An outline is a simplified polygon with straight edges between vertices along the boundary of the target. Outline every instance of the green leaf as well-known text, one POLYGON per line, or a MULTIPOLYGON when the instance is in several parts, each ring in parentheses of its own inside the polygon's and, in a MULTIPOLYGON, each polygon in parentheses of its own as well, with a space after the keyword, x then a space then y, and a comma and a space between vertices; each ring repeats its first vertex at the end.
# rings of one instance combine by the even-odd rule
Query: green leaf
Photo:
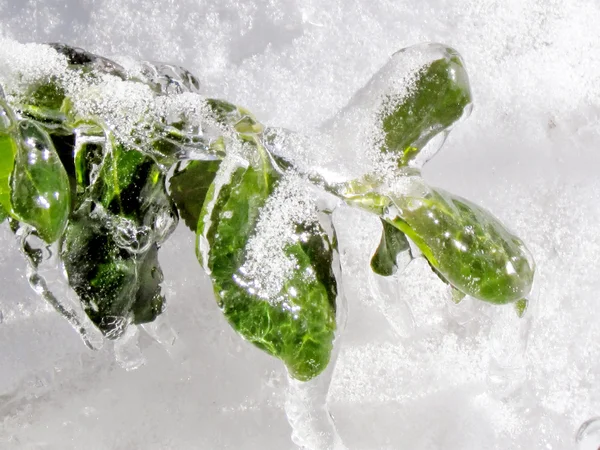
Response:
POLYGON ((383 228, 380 243, 376 251, 371 260, 371 267, 374 272, 382 276, 389 276, 395 273, 398 269, 397 262, 397 257, 401 252, 408 251, 410 247, 407 239, 403 232, 387 222, 382 221, 383 228))
POLYGON ((60 110, 63 101, 65 97, 65 91, 55 82, 50 80, 50 82, 31 87, 27 96, 31 105, 41 108, 45 108, 56 111, 60 110))
MULTIPOLYGON (((70 284, 79 296, 87 314, 106 336, 116 338, 123 332, 128 323, 142 323, 154 320, 164 310, 164 297, 161 293, 162 272, 158 263, 158 245, 165 240, 177 225, 177 212, 166 191, 165 176, 160 167, 152 158, 136 150, 129 150, 110 139, 108 144, 92 141, 76 144, 74 155, 74 169, 80 197, 78 210, 73 214, 66 232, 61 253, 70 284)), ((102 135, 98 130, 92 130, 92 135, 102 135)))
MULTIPOLYGON (((73 180, 77 196, 75 209, 77 209, 81 203, 88 195, 88 189, 95 184, 103 164, 107 144, 105 130, 98 124, 91 121, 83 122, 81 121, 72 125, 77 128, 77 132, 72 143, 68 149, 71 161, 69 165, 65 163, 65 167, 71 167, 73 173, 67 170, 73 180)), ((57 148, 61 156, 60 148, 57 144, 57 148)))
MULTIPOLYGON (((161 235, 163 240, 171 233, 178 220, 175 206, 167 194, 165 183, 165 175, 158 164, 150 157, 135 149, 127 149, 113 141, 107 148, 97 177, 91 189, 90 196, 105 208, 107 212, 123 221, 131 223, 133 227, 147 226, 152 233, 161 235)), ((85 177, 85 170, 78 170, 79 176, 85 177)), ((91 158, 94 162, 97 157, 91 158)))
POLYGON ((210 273, 218 303, 229 322, 238 333, 258 347, 283 361, 294 378, 308 380, 323 372, 329 361, 336 326, 335 319, 336 282, 331 267, 333 250, 325 232, 317 225, 307 229, 301 224, 296 224, 296 233, 305 237, 283 247, 287 258, 294 258, 297 264, 293 274, 287 278, 276 300, 263 298, 260 293, 249 287, 256 280, 248 279, 240 269, 248 257, 246 245, 253 234, 262 208, 278 182, 278 175, 263 155, 262 167, 237 167, 229 171, 228 164, 223 163, 208 193, 198 226, 197 235, 200 261, 210 273), (307 277, 307 273, 315 273, 314 277, 307 277))
POLYGON ((414 159, 431 139, 438 134, 447 130, 464 115, 472 100, 468 78, 463 62, 455 51, 448 49, 446 58, 436 60, 422 70, 418 75, 408 95, 399 99, 388 97, 383 110, 392 112, 382 117, 382 125, 385 136, 385 143, 383 151, 399 154, 398 166, 405 166, 414 159))
POLYGON ((8 216, 8 214, 0 204, 0 224, 4 222, 4 221, 8 216))
POLYGON ((126 216, 135 216, 139 205, 139 195, 142 188, 154 163, 152 159, 138 151, 127 149, 113 141, 105 155, 95 189, 100 203, 109 211, 114 214, 126 216))
POLYGON ((14 168, 11 177, 11 203, 14 216, 20 221, 35 227, 41 238, 48 243, 53 242, 59 238, 66 226, 70 207, 70 188, 68 176, 64 168, 48 134, 32 121, 25 120, 18 123, 17 130, 19 136, 14 168))
POLYGON ((235 123, 239 118, 237 114, 237 106, 231 103, 227 102, 223 100, 213 99, 206 99, 206 103, 215 118, 219 123, 224 124, 235 123))
POLYGON ((171 197, 177 206, 180 216, 188 227, 195 233, 199 222, 198 221, 203 204, 209 189, 215 177, 221 162, 217 160, 211 161, 192 161, 182 169, 180 163, 170 181, 170 185, 171 197))
POLYGON ((14 167, 14 163, 17 151, 17 142, 13 133, 16 121, 13 113, 10 107, 0 98, 0 217, 4 217, 2 220, 12 211, 12 205, 10 199, 11 192, 10 177, 14 167))
POLYGON ((14 163, 18 147, 15 139, 9 134, 0 132, 0 205, 7 214, 12 211, 10 178, 14 167, 14 163))
POLYGON ((41 122, 49 125, 63 122, 68 118, 62 109, 66 96, 64 90, 54 79, 46 82, 37 84, 30 86, 24 98, 21 102, 20 108, 28 115, 32 118, 41 122))
POLYGON ((151 321, 163 310, 164 298, 161 294, 162 273, 157 258, 157 244, 152 244, 148 250, 142 253, 134 253, 118 245, 111 222, 106 216, 97 210, 92 212, 84 208, 74 215, 65 233, 61 254, 70 284, 78 295, 86 313, 90 318, 107 337, 116 338, 120 336, 129 322, 140 323, 151 321))
POLYGON ((392 199, 398 211, 395 217, 391 211, 387 219, 408 236, 419 248, 432 265, 447 282, 457 289, 470 296, 493 303, 502 304, 516 301, 527 295, 531 288, 534 274, 534 264, 522 241, 511 233, 493 216, 486 210, 466 200, 438 189, 423 187, 423 193, 409 195, 392 199))
POLYGON ((263 126, 256 119, 251 112, 244 108, 222 100, 214 99, 206 99, 206 103, 215 120, 222 125, 227 126, 232 126, 237 133, 248 134, 254 134, 259 133, 263 130, 263 126))

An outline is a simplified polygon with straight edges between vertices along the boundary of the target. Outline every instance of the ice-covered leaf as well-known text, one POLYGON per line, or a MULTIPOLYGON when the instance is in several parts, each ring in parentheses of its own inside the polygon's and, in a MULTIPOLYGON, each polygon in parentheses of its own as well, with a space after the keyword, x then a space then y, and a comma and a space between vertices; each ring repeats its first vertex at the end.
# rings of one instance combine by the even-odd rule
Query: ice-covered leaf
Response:
POLYGON ((397 262, 397 256, 402 252, 409 250, 409 244, 403 232, 389 223, 382 221, 383 228, 380 243, 376 251, 371 260, 371 267, 374 272, 382 276, 389 276, 395 273, 398 269, 397 262))
POLYGON ((73 216, 65 233, 61 254, 70 284, 78 295, 86 313, 104 334, 111 338, 119 337, 129 322, 140 323, 151 321, 163 310, 164 298, 161 294, 160 283, 162 279, 162 272, 158 264, 156 243, 151 244, 148 250, 142 253, 134 253, 119 245, 110 221, 102 212, 82 209, 73 216))
POLYGON ((431 264, 447 282, 464 293, 485 301, 501 304, 517 301, 528 294, 532 285, 534 273, 534 263, 522 241, 511 233, 488 211, 466 200, 438 189, 427 187, 420 181, 420 188, 405 196, 398 196, 393 199, 395 208, 391 208, 387 218, 416 244, 431 264))
POLYGON ((122 79, 127 79, 125 69, 115 62, 103 57, 91 53, 83 49, 60 43, 52 43, 48 45, 67 58, 67 61, 71 68, 75 68, 87 72, 95 71, 101 73, 105 73, 116 76, 122 79))
POLYGON ((63 122, 68 118, 62 108, 65 97, 65 93, 62 87, 55 80, 50 80, 36 85, 30 86, 19 106, 23 113, 36 120, 45 124, 58 124, 63 122))
POLYGON ((215 99, 207 99, 206 102, 209 108, 215 119, 219 122, 223 124, 235 123, 239 119, 237 113, 237 107, 233 104, 223 100, 215 99))
POLYGON ((396 52, 389 60, 351 99, 347 105, 321 127, 325 135, 331 138, 331 146, 344 155, 344 166, 348 167, 350 177, 358 177, 368 173, 391 177, 401 167, 420 167, 438 151, 454 124, 470 113, 472 99, 468 76, 460 55, 453 49, 438 43, 422 43, 396 52))
POLYGON ((292 376, 301 380, 311 379, 323 371, 329 362, 336 325, 335 316, 336 282, 331 268, 333 250, 327 236, 318 223, 305 223, 286 211, 285 203, 293 199, 281 200, 282 208, 269 208, 267 204, 278 183, 278 175, 263 155, 261 166, 234 166, 231 162, 223 163, 208 194, 198 226, 199 259, 210 273, 218 303, 229 322, 243 337, 265 351, 283 360, 292 376), (269 252, 272 246, 280 246, 275 251, 269 252), (276 215, 279 210, 283 217, 276 215))
POLYGON ((214 179, 220 164, 218 160, 211 161, 193 161, 183 168, 176 170, 170 181, 170 187, 171 197, 177 206, 180 216, 188 227, 194 232, 196 231, 201 210, 208 191, 214 179))
POLYGON ((42 239, 49 243, 58 239, 66 226, 70 207, 70 189, 69 178, 65 170, 50 138, 44 130, 31 121, 25 120, 17 124, 18 142, 18 147, 15 159, 15 163, 10 182, 12 211, 17 219, 34 227, 42 239))
POLYGON ((389 97, 384 104, 382 120, 382 125, 385 136, 383 151, 393 152, 399 155, 398 166, 408 165, 434 136, 448 129, 465 114, 465 110, 469 108, 472 100, 468 78, 464 65, 459 55, 454 50, 448 49, 446 57, 435 61, 420 70, 408 95, 399 98, 389 97))
POLYGON ((0 101, 0 216, 7 216, 12 209, 10 196, 11 192, 10 179, 14 167, 14 163, 17 151, 17 142, 13 134, 15 121, 12 111, 1 98, 0 101))
POLYGON ((106 141, 104 131, 99 125, 92 123, 84 123, 78 125, 72 152, 73 176, 75 179, 77 194, 83 194, 89 187, 95 183, 101 168, 106 147, 106 141))
POLYGON ((106 210, 109 217, 115 224, 120 244, 133 251, 144 251, 153 241, 162 242, 172 232, 178 220, 176 209, 166 191, 165 176, 160 167, 152 158, 134 149, 128 149, 112 141, 105 154, 89 196, 106 210))
POLYGON ((171 232, 177 221, 177 215, 175 209, 166 191, 165 176, 160 167, 152 158, 134 149, 128 149, 112 141, 104 155, 103 161, 94 185, 92 196, 112 215, 116 216, 135 227, 147 227, 149 233, 165 235, 159 241, 171 232))
POLYGON ((125 215, 133 215, 137 212, 139 193, 144 184, 145 178, 153 163, 151 159, 140 152, 127 149, 113 141, 105 155, 97 184, 97 193, 100 203, 109 211, 114 214, 125 215))
POLYGON ((158 164, 150 157, 134 149, 127 149, 110 138, 105 143, 102 130, 90 125, 85 136, 80 132, 75 140, 73 155, 74 176, 78 191, 77 211, 72 215, 66 231, 61 254, 70 284, 79 296, 87 314, 103 333, 112 338, 120 336, 129 322, 140 323, 151 321, 163 310, 164 302, 160 287, 163 277, 158 261, 158 245, 166 239, 177 223, 177 213, 166 191, 165 176, 158 164))
POLYGON ((263 130, 263 126, 256 119, 251 112, 244 108, 222 100, 209 98, 205 100, 211 114, 217 122, 224 126, 232 126, 235 131, 239 133, 259 133, 263 130))

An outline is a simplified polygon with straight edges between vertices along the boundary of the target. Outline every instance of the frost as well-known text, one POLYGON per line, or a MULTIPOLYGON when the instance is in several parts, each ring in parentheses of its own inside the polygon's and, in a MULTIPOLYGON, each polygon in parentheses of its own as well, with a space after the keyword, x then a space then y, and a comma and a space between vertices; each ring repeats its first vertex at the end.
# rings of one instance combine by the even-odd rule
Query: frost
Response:
POLYGON ((68 58, 49 46, 36 44, 22 44, 2 38, 0 42, 0 83, 9 99, 18 103, 19 99, 28 96, 30 87, 53 82, 71 99, 70 112, 75 118, 90 117, 105 125, 119 141, 129 146, 146 150, 146 146, 155 139, 163 136, 156 131, 159 126, 180 122, 184 123, 188 136, 195 136, 201 141, 226 132, 211 116, 204 97, 199 94, 199 81, 184 69, 165 64, 153 65, 149 63, 129 64, 128 69, 118 68, 112 63, 90 54, 85 57, 98 58, 89 64, 90 71, 85 73, 68 66, 68 58), (139 83, 139 78, 147 83, 139 83), (151 89, 155 84, 157 91, 151 89))
MULTIPOLYGON (((254 234, 250 239, 247 245, 247 259, 241 267, 240 272, 249 282, 238 280, 256 293, 258 297, 275 302, 284 301, 279 296, 286 280, 290 279, 298 264, 293 256, 286 254, 286 247, 299 241, 303 241, 306 237, 298 233, 296 227, 301 224, 308 228, 318 223, 317 208, 314 200, 315 192, 304 179, 292 172, 283 177, 261 210, 254 234)), ((304 273, 306 283, 313 281, 316 275, 312 272, 304 273)))

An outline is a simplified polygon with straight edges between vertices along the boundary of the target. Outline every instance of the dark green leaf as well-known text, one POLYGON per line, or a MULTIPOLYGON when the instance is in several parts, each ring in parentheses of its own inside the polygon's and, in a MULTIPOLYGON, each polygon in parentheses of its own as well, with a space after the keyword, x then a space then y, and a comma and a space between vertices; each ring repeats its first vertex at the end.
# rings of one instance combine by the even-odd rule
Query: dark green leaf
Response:
POLYGON ((473 297, 489 302, 501 304, 517 301, 527 295, 531 288, 534 274, 534 264, 522 241, 512 234, 493 216, 486 210, 466 200, 438 189, 424 187, 425 195, 410 195, 393 199, 399 215, 392 222, 416 244, 441 277, 458 290, 473 297))
POLYGON ((74 47, 59 43, 50 43, 49 45, 59 53, 65 56, 69 65, 73 68, 80 70, 86 73, 96 72, 105 73, 124 79, 128 79, 125 69, 115 62, 103 57, 91 53, 78 47, 74 47))
POLYGON ((164 298, 160 291, 162 272, 158 264, 156 244, 152 244, 148 250, 142 253, 134 253, 118 245, 110 220, 101 213, 83 209, 73 216, 66 231, 61 254, 70 284, 78 295, 86 313, 105 335, 111 338, 119 337, 128 322, 141 323, 153 320, 163 309, 164 298))
POLYGON ((248 279, 239 269, 247 259, 246 244, 254 232, 261 208, 275 188, 278 177, 274 169, 263 159, 263 168, 239 167, 233 171, 229 180, 225 182, 214 183, 209 192, 198 225, 199 259, 210 272, 218 303, 233 328, 246 339, 265 351, 283 360, 292 376, 303 381, 313 378, 325 369, 329 360, 336 326, 335 317, 336 285, 331 266, 333 251, 326 234, 317 224, 306 230, 301 224, 297 224, 296 233, 306 232, 310 237, 285 246, 284 251, 288 258, 294 258, 298 265, 292 276, 288 277, 276 300, 264 298, 247 286, 255 280, 248 279), (306 279, 307 272, 316 274, 314 278, 306 279))
POLYGON ((162 313, 165 307, 165 299, 161 292, 160 284, 164 281, 163 273, 158 261, 158 246, 152 245, 142 262, 139 268, 138 277, 139 286, 134 304, 132 305, 133 323, 138 324, 151 322, 162 313))
MULTIPOLYGON (((106 145, 94 139, 76 143, 74 167, 79 194, 79 209, 72 215, 63 244, 62 255, 70 284, 79 296, 89 317, 110 338, 119 337, 129 322, 142 323, 154 320, 164 309, 164 298, 161 293, 162 272, 158 263, 158 245, 166 239, 177 223, 177 212, 166 191, 165 176, 158 164, 151 158, 136 150, 128 150, 113 141, 106 145)), ((92 139, 99 132, 92 130, 92 139)))
POLYGON ((171 197, 177 206, 180 216, 191 230, 195 233, 198 226, 198 221, 206 196, 220 165, 220 161, 215 160, 213 161, 192 161, 182 169, 176 171, 170 180, 170 185, 171 197))
POLYGON ((77 134, 73 145, 72 156, 73 176, 75 180, 76 190, 79 195, 84 194, 89 187, 94 183, 102 165, 107 144, 104 130, 98 124, 91 122, 77 124, 77 134))
POLYGON ((109 211, 114 214, 128 216, 135 216, 139 205, 139 194, 147 179, 148 175, 154 164, 150 158, 138 151, 126 149, 114 142, 105 154, 97 184, 95 194, 98 198, 100 203, 109 211))
POLYGON ((426 67, 420 72, 409 94, 401 99, 388 98, 384 110, 392 112, 382 118, 385 135, 385 142, 384 151, 399 154, 398 162, 399 166, 405 166, 416 157, 419 153, 432 138, 441 132, 448 129, 464 115, 472 99, 467 75, 460 57, 454 52, 449 49, 447 58, 437 60, 426 67))
POLYGON ((380 243, 376 251, 371 260, 371 267, 374 272, 382 276, 389 276, 395 273, 398 269, 397 262, 397 257, 401 252, 408 251, 410 247, 408 242, 404 233, 389 223, 382 221, 383 228, 380 243))
POLYGON ((238 120, 237 116, 237 108, 234 104, 227 102, 223 100, 213 99, 206 99, 207 105, 217 121, 223 124, 226 124, 234 122, 238 120), (231 119, 232 116, 235 119, 231 119))
MULTIPOLYGON (((113 143, 106 152, 97 178, 92 187, 91 197, 100 203, 108 213, 122 220, 130 221, 134 228, 146 226, 149 232, 162 236, 159 242, 170 234, 178 220, 175 208, 166 191, 165 176, 160 167, 152 158, 136 150, 129 150, 117 144, 113 143)), ((147 236, 144 240, 151 237, 147 236)))
POLYGON ((14 168, 11 177, 11 204, 15 217, 21 221, 35 227, 41 238, 50 244, 59 238, 66 226, 70 207, 70 188, 68 176, 64 168, 48 134, 33 122, 26 120, 19 123, 17 128, 19 136, 14 168))

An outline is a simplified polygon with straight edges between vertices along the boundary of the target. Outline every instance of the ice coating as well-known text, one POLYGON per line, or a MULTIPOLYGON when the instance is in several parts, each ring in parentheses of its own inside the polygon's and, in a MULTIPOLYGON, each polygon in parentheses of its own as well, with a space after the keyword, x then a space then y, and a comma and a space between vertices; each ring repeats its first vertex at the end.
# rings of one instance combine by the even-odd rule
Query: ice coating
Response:
POLYGON ((463 61, 455 50, 440 44, 427 43, 417 45, 394 53, 386 64, 357 92, 340 112, 322 125, 321 130, 332 135, 331 140, 337 148, 335 152, 353 156, 351 160, 362 170, 355 177, 368 173, 374 173, 394 179, 396 167, 410 165, 419 168, 438 151, 454 123, 470 114, 471 92, 463 61), (443 105, 449 117, 434 116, 436 97, 430 97, 436 90, 434 86, 447 76, 457 93, 443 105), (453 105, 459 106, 455 116, 450 112, 453 105), (433 111, 425 111, 428 107, 433 111))
POLYGON ((166 136, 160 128, 175 122, 182 122, 189 139, 196 136, 199 142, 192 146, 202 151, 207 144, 203 142, 205 127, 209 141, 211 127, 218 127, 205 103, 205 98, 198 94, 198 81, 184 69, 164 64, 154 65, 147 63, 130 64, 127 69, 111 61, 79 49, 58 45, 22 44, 4 39, 0 43, 0 80, 10 101, 18 103, 29 96, 36 87, 50 82, 57 90, 54 108, 62 108, 74 123, 84 118, 91 118, 107 126, 120 142, 148 151, 147 143, 166 136), (68 104, 62 104, 64 96, 69 98, 68 104))
POLYGON ((262 350, 282 360, 292 378, 303 381, 311 380, 326 370, 331 358, 336 321, 337 285, 333 266, 335 249, 325 231, 319 224, 298 220, 293 216, 303 209, 302 200, 295 206, 289 195, 297 193, 286 187, 277 192, 282 175, 273 164, 270 155, 258 144, 254 144, 255 154, 250 164, 235 166, 226 161, 217 174, 206 196, 196 232, 198 240, 199 259, 210 275, 218 306, 236 332, 262 350), (284 226, 283 232, 261 222, 271 220, 277 226, 284 226), (272 256, 281 266, 273 267, 266 258, 272 256), (265 250, 273 251, 272 255, 266 254, 265 250), (257 244, 266 247, 257 249, 257 244))
MULTIPOLYGON (((169 165, 191 154, 179 147, 194 141, 206 157, 225 158, 206 193, 194 200, 203 204, 198 220, 197 237, 198 257, 212 280, 218 305, 235 330, 259 348, 284 361, 291 377, 306 382, 322 374, 330 363, 336 322, 337 283, 334 265, 336 247, 318 221, 312 198, 320 193, 308 190, 309 181, 354 206, 378 215, 413 240, 433 266, 446 276, 446 269, 431 251, 419 245, 423 239, 418 224, 401 222, 389 216, 388 202, 406 198, 406 177, 419 177, 419 169, 409 169, 437 135, 434 147, 442 143, 451 126, 470 112, 471 94, 462 61, 455 51, 439 45, 422 45, 397 53, 338 117, 324 142, 340 142, 363 151, 368 163, 356 158, 363 166, 360 178, 343 183, 331 182, 344 176, 323 176, 318 166, 305 165, 314 143, 279 128, 265 129, 248 110, 222 100, 204 99, 189 91, 198 89, 184 70, 146 63, 130 70, 76 48, 52 45, 69 63, 64 73, 36 80, 12 99, 20 113, 44 123, 50 134, 75 128, 73 176, 78 194, 61 251, 69 282, 79 296, 89 317, 108 339, 137 335, 127 332, 128 324, 150 322, 164 311, 164 297, 161 293, 162 272, 157 260, 158 246, 168 235, 176 219, 164 191, 165 172, 169 165), (413 77, 399 76, 401 56, 426 53, 425 63, 412 67, 413 77), (365 125, 355 136, 342 130, 353 126, 352 110, 366 116, 365 125), (288 149, 301 156, 299 168, 308 178, 290 174, 294 164, 288 149), (135 87, 131 100, 121 97, 129 85, 135 87), (204 137, 204 121, 217 132, 204 137), (174 217, 165 221, 159 217, 166 214, 174 217), (73 84, 64 80, 78 76, 73 84)), ((117 360, 129 367, 122 355, 130 355, 131 363, 137 367, 136 353, 117 344, 117 360)), ((450 280, 462 295, 476 292, 455 278, 450 280)), ((498 292, 496 303, 512 302, 514 293, 498 292)), ((488 282, 487 276, 466 278, 476 285, 488 282)), ((486 218, 483 214, 467 218, 475 223, 486 218)), ((68 149, 63 142, 63 158, 69 159, 68 149)), ((125 340, 136 348, 137 337, 125 340)), ((187 215, 188 226, 194 231, 193 220, 187 215)), ((178 202, 195 201, 180 196, 178 202)), ((449 261, 451 270, 459 261, 449 261)), ((522 267, 512 271, 521 275, 522 267)))
POLYGON ((403 195, 391 197, 391 204, 385 215, 386 219, 395 224, 414 242, 446 281, 463 293, 493 303, 509 303, 524 299, 531 291, 535 269, 533 258, 521 240, 510 232, 494 217, 484 209, 464 199, 438 189, 429 187, 416 177, 412 177, 413 188, 403 195))

